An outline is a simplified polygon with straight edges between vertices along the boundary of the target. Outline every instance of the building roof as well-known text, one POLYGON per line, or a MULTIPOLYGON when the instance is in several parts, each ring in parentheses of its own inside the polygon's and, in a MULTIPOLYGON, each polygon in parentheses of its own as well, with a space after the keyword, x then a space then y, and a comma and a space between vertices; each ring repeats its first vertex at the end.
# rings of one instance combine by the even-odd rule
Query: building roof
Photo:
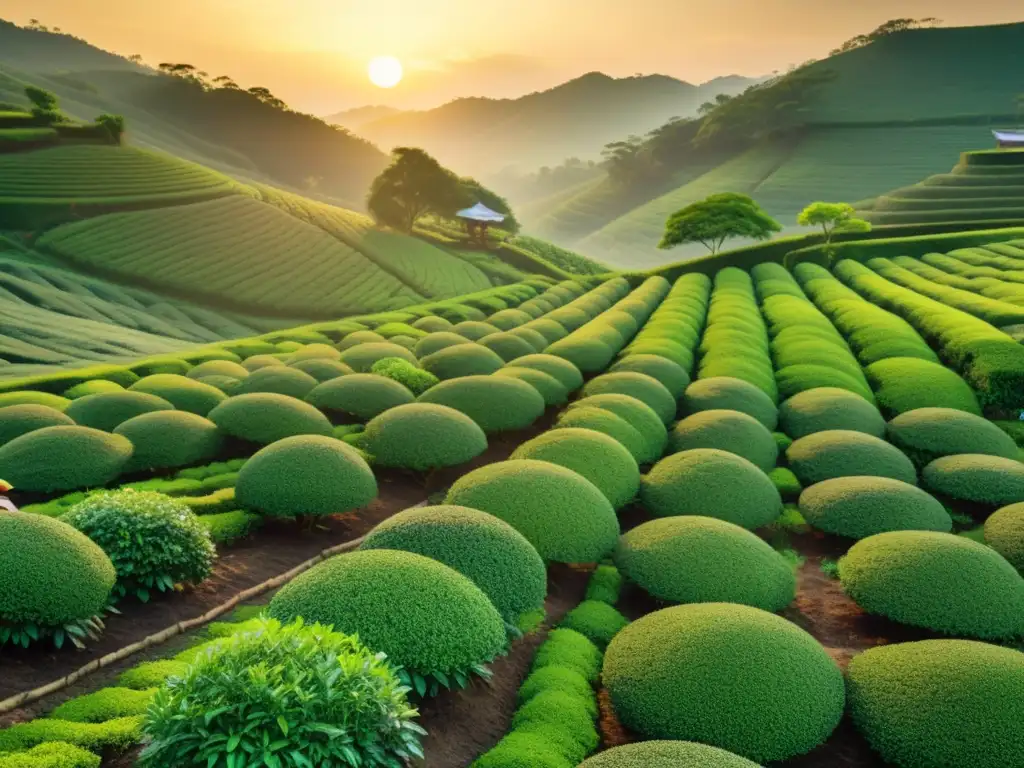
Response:
POLYGON ((993 134, 998 141, 1005 142, 1024 143, 1024 130, 992 130, 993 134))
POLYGON ((496 212, 481 203, 478 203, 470 208, 459 211, 456 215, 460 218, 483 222, 501 223, 506 219, 505 215, 496 212))

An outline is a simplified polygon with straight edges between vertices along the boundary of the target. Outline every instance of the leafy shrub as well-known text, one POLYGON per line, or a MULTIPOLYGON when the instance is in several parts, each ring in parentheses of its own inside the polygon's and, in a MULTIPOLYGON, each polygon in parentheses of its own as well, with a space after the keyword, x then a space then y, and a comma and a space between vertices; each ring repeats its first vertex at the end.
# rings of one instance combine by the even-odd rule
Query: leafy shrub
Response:
POLYGON ((575 401, 570 406, 570 412, 577 408, 596 407, 614 413, 639 432, 643 439, 644 443, 637 460, 639 464, 647 464, 658 460, 664 453, 667 443, 668 435, 666 427, 656 412, 643 402, 629 395, 608 393, 588 396, 575 401))
POLYGON ((240 471, 235 489, 235 500, 241 506, 273 517, 299 517, 340 513, 369 504, 377 495, 376 480, 368 465, 354 448, 332 437, 313 435, 300 435, 285 438, 263 448, 252 457, 240 471))
POLYGON ((880 438, 885 437, 885 421, 876 407, 863 398, 847 390, 830 387, 820 387, 806 390, 795 395, 781 404, 779 408, 779 418, 782 430, 794 440, 817 432, 835 430, 845 430, 861 432, 880 438))
POLYGON ((209 514, 199 517, 199 523, 207 532, 215 545, 230 544, 246 537, 259 526, 261 520, 259 516, 238 510, 209 514))
POLYGON ((102 626, 97 617, 106 608, 115 580, 115 569, 102 549, 66 523, 39 515, 0 512, 0 648, 9 642, 27 647, 31 641, 51 637, 59 647, 68 639, 78 645, 83 638, 95 635, 102 626))
POLYGON ((412 352, 399 345, 391 343, 369 343, 351 347, 344 351, 341 356, 340 361, 358 373, 365 373, 370 371, 374 363, 381 359, 395 357, 403 359, 414 365, 418 364, 416 357, 412 352))
POLYGON ((713 377, 696 380, 685 391, 681 405, 684 413, 694 413, 705 410, 736 410, 754 417, 770 430, 774 430, 778 423, 778 411, 772 399, 755 385, 740 379, 728 377, 713 377))
POLYGON ((781 760, 807 753, 826 740, 842 718, 845 696, 842 672, 817 641, 796 625, 765 611, 741 605, 716 603, 679 606, 656 611, 630 624, 612 640, 605 655, 602 677, 618 717, 627 727, 647 738, 691 740, 717 746, 759 762, 781 760))
POLYGON ((593 695, 586 697, 575 696, 562 691, 548 690, 536 695, 518 709, 512 720, 513 732, 542 735, 557 747, 559 752, 575 764, 597 748, 600 741, 591 711, 593 704, 593 695))
POLYGON ((479 757, 471 764, 471 768, 575 768, 576 760, 565 757, 561 749, 549 738, 538 733, 514 730, 502 738, 495 747, 479 757))
POLYGON ((100 723, 113 719, 144 714, 153 696, 153 689, 140 691, 118 687, 109 687, 70 699, 59 706, 50 713, 52 718, 76 722, 100 723))
POLYGON ((987 519, 984 526, 984 542, 989 545, 1020 571, 1024 571, 1024 504, 1019 503, 1004 507, 996 512, 987 519))
POLYGON ((63 397, 71 400, 93 394, 122 391, 124 388, 121 384, 111 381, 103 379, 94 379, 82 382, 70 388, 63 393, 63 397))
POLYGON ((543 461, 521 459, 490 464, 466 474, 450 488, 444 503, 471 507, 491 514, 507 522, 524 535, 546 561, 577 563, 598 561, 612 550, 619 532, 618 520, 610 503, 601 491, 582 476, 564 467, 543 461))
POLYGON ((0 731, 0 754, 15 750, 27 750, 53 742, 61 742, 96 753, 120 754, 127 751, 138 743, 142 736, 141 729, 142 717, 119 718, 98 724, 72 722, 63 720, 43 718, 21 723, 0 731))
POLYGON ((609 604, 602 601, 592 600, 585 600, 568 612, 558 625, 581 633, 601 649, 605 648, 615 635, 625 627, 629 622, 622 614, 609 604))
POLYGON ((0 768, 99 768, 101 759, 99 755, 94 754, 88 751, 64 742, 46 742, 26 751, 0 754, 0 768))
POLYGON ((430 315, 417 319, 411 323, 412 327, 430 333, 443 332, 451 329, 453 325, 450 321, 435 315, 430 315))
MULTIPOLYGON (((373 650, 386 653, 391 661, 424 678, 449 679, 463 686, 468 676, 506 650, 506 630, 500 615, 485 595, 471 580, 435 560, 408 552, 385 550, 365 550, 337 556, 312 568, 282 588, 272 599, 268 611, 271 617, 287 622, 299 617, 333 626, 336 631, 355 634, 373 650)), ((416 689, 423 696, 423 679, 416 689)))
POLYGON ((504 365, 504 360, 495 352, 477 343, 470 343, 447 347, 424 358, 420 362, 423 368, 443 380, 472 375, 486 375, 496 372, 504 365))
MULTIPOLYGON (((225 398, 225 394, 218 389, 188 377, 172 374, 155 374, 141 379, 130 387, 129 391, 140 392, 157 396, 172 404, 175 409, 205 416, 225 398)), ((245 377, 241 386, 241 391, 249 391, 244 388, 254 376, 260 376, 259 372, 251 376, 245 377)))
POLYGON ((584 373, 594 373, 603 371, 607 368, 614 357, 618 347, 613 348, 607 343, 595 335, 582 335, 587 331, 582 331, 578 334, 571 334, 562 339, 555 342, 546 349, 545 353, 562 358, 584 373))
POLYGON ((1018 461, 995 456, 966 454, 939 458, 927 465, 922 472, 922 481, 925 488, 930 491, 952 499, 995 507, 1000 507, 1024 501, 1024 466, 1018 461))
POLYGON ((72 401, 64 411, 77 425, 112 432, 118 425, 131 418, 149 412, 175 409, 170 402, 158 396, 141 392, 121 391, 86 396, 72 401))
POLYGON ((354 373, 350 367, 338 361, 324 358, 311 358, 292 363, 289 367, 302 372, 310 376, 320 383, 354 373))
POLYGON ((469 416, 446 406, 428 403, 413 403, 392 408, 373 418, 359 437, 358 445, 371 454, 375 465, 423 471, 462 464, 482 454, 487 448, 487 439, 482 429, 469 416))
POLYGON ((848 671, 848 691, 852 721, 887 763, 918 768, 968 768, 1009 765, 1010 756, 1024 755, 1024 698, 1018 694, 1024 687, 1024 655, 1019 651, 966 640, 927 640, 919 642, 901 643, 870 649, 850 660, 848 671))
POLYGON ((808 487, 800 496, 799 505, 801 514, 808 524, 825 532, 857 539, 862 539, 880 533, 899 530, 916 530, 948 532, 952 529, 952 521, 942 504, 926 492, 914 486, 892 478, 865 476, 854 476, 829 479, 808 487))
POLYGON ((787 468, 783 467, 777 467, 768 473, 769 478, 775 486, 784 501, 795 501, 799 496, 803 489, 803 487, 799 480, 793 472, 787 468))
POLYGON ((647 741, 611 748, 583 762, 579 768, 758 768, 756 763, 724 750, 698 743, 681 741, 647 741))
POLYGON ((171 677, 179 677, 187 671, 188 663, 174 660, 159 660, 150 662, 143 662, 121 674, 118 680, 118 684, 123 687, 135 690, 147 690, 160 687, 171 677))
POLYGON ((413 351, 416 357, 421 359, 441 350, 449 347, 473 342, 473 340, 452 331, 444 331, 431 333, 417 341, 413 351))
POLYGON ((306 434, 330 435, 333 429, 327 418, 314 407, 298 399, 274 393, 251 393, 231 397, 212 410, 208 416, 225 434, 255 443, 268 444, 290 436, 306 434))
POLYGON ((519 336, 511 332, 498 332, 500 333, 488 335, 477 343, 496 353, 505 362, 510 362, 518 358, 537 353, 537 348, 533 345, 519 336))
POLYGON ((241 379, 223 376, 207 376, 198 380, 202 383, 217 389, 229 396, 237 394, 241 383, 241 379))
POLYGON ((509 331, 526 323, 533 319, 532 316, 518 309, 506 309, 495 313, 488 318, 488 322, 503 331, 509 331))
POLYGON ((829 430, 814 433, 795 441, 787 451, 786 455, 791 468, 804 485, 812 485, 835 477, 860 476, 886 477, 917 485, 917 474, 913 464, 900 450, 881 439, 864 433, 847 430, 829 430))
POLYGON ((547 343, 544 348, 568 336, 565 328, 555 321, 546 317, 540 317, 523 326, 523 329, 534 331, 538 333, 544 338, 547 343))
POLYGON ((1019 449, 1013 439, 995 425, 984 418, 955 409, 943 408, 922 408, 900 414, 888 424, 888 439, 910 457, 918 467, 923 467, 938 457, 960 454, 980 454, 1016 458, 1019 449))
POLYGON ((891 357, 873 362, 865 368, 865 373, 874 390, 880 409, 890 418, 901 413, 926 407, 951 408, 978 415, 982 412, 976 394, 959 375, 939 363, 911 357, 891 357))
POLYGON ((15 405, 29 404, 42 405, 64 412, 71 403, 68 398, 45 392, 26 390, 0 393, 0 408, 15 405))
POLYGON ((884 616, 898 622, 949 634, 987 639, 1008 639, 1024 635, 1024 578, 1003 558, 987 546, 953 534, 918 531, 896 531, 876 535, 857 542, 839 562, 839 574, 844 590, 867 612, 884 616))
POLYGON ((137 416, 122 423, 114 430, 114 434, 127 438, 135 446, 131 458, 123 469, 127 472, 152 469, 181 467, 209 460, 220 452, 223 441, 217 426, 206 418, 186 411, 155 411, 137 416))
POLYGON ((427 336, 428 332, 414 327, 404 322, 390 322, 379 325, 375 328, 375 332, 383 336, 393 343, 396 337, 404 337, 411 338, 415 340, 427 336))
POLYGON ((124 437, 81 426, 55 426, 32 431, 0 446, 0 476, 20 491, 29 492, 50 492, 104 486, 119 475, 132 455, 133 445, 124 437))
MULTIPOLYGON (((508 332, 511 336, 516 337, 526 342, 531 348, 533 353, 541 353, 546 349, 549 344, 548 339, 539 331, 527 326, 524 326, 508 332)), ((486 346, 488 341, 480 341, 486 346)))
POLYGON ((209 536, 190 509, 181 502, 159 493, 125 490, 95 494, 72 507, 63 520, 90 538, 108 555, 117 573, 117 581, 113 591, 115 596, 133 595, 145 602, 155 593, 171 591, 180 583, 199 584, 210 574, 216 554, 209 536))
POLYGON ((210 376, 226 376, 238 379, 245 379, 249 374, 249 370, 239 363, 223 360, 211 360, 199 364, 189 370, 186 376, 191 379, 198 380, 210 376))
POLYGON ((0 408, 0 447, 21 435, 40 429, 53 426, 70 426, 76 424, 73 420, 63 413, 48 406, 29 404, 20 404, 0 408))
POLYGON ((466 320, 460 322, 448 329, 449 330, 472 341, 478 341, 490 334, 502 332, 500 328, 483 321, 466 320))
POLYGON ((584 386, 583 393, 584 397, 605 394, 621 394, 636 398, 650 407, 656 413, 663 423, 668 423, 674 419, 676 414, 676 401, 674 396, 656 379, 641 373, 629 372, 603 374, 593 379, 584 386))
POLYGON ((343 339, 336 344, 336 348, 342 353, 361 344, 387 343, 387 339, 380 334, 369 330, 360 330, 346 334, 343 339))
POLYGON ((792 565, 760 538, 734 524, 708 517, 686 516, 649 521, 621 536, 614 554, 614 562, 623 576, 660 600, 679 603, 727 602, 749 605, 773 612, 784 609, 796 596, 796 580, 792 565))
POLYGON ((306 401, 319 409, 344 413, 361 420, 368 420, 391 408, 414 402, 415 396, 405 384, 388 377, 373 373, 366 374, 352 374, 320 384, 306 396, 306 401))
POLYGON ((639 489, 640 473, 635 459, 623 445, 608 435, 589 429, 562 428, 548 431, 519 446, 510 459, 529 459, 548 462, 568 468, 593 483, 605 496, 615 509, 621 508, 636 498, 639 489))
POLYGON ((415 395, 420 395, 438 384, 439 379, 431 373, 411 364, 407 361, 399 358, 383 358, 375 363, 370 370, 372 374, 380 375, 398 382, 404 386, 415 395))
POLYGON ((547 589, 547 575, 544 563, 532 545, 510 525, 491 515, 464 507, 450 506, 414 507, 392 516, 374 528, 361 544, 360 549, 390 549, 411 552, 429 557, 450 567, 473 581, 488 597, 508 624, 517 625, 524 614, 543 610, 547 589))
POLYGON ((145 730, 151 740, 140 757, 141 766, 215 764, 238 748, 244 754, 272 756, 277 766, 302 766, 354 763, 365 766, 391 766, 422 755, 420 739, 425 732, 415 722, 417 711, 408 704, 406 690, 386 661, 361 644, 358 638, 340 634, 318 625, 304 626, 301 622, 283 627, 269 620, 252 631, 241 632, 220 641, 193 663, 183 677, 173 680, 158 691, 146 719, 145 730))
POLYGON ((600 674, 602 654, 595 644, 577 631, 566 628, 557 628, 550 631, 546 639, 535 655, 531 670, 534 674, 538 670, 552 668, 563 668, 575 671, 593 685, 597 682, 600 674))
POLYGON ((544 414, 545 407, 544 400, 534 387, 525 382, 506 377, 490 376, 466 376, 439 383, 418 398, 419 402, 447 406, 467 415, 487 433, 526 429, 544 414))
POLYGON ((242 366, 247 369, 250 373, 268 367, 284 367, 285 365, 282 359, 271 354, 259 354, 245 359, 242 363, 242 366))
POLYGON ((627 372, 634 372, 650 376, 658 381, 676 398, 681 397, 690 383, 690 378, 686 370, 682 366, 666 357, 650 354, 631 354, 622 358, 609 369, 610 373, 627 372))
POLYGON ((748 529, 753 529, 772 523, 782 512, 782 502, 779 493, 767 475, 746 459, 731 453, 715 449, 694 449, 671 455, 659 462, 641 479, 640 498, 647 509, 656 517, 687 515, 700 515, 727 521, 748 529))
POLYGON ((239 394, 260 393, 271 393, 289 396, 300 400, 306 397, 318 384, 318 380, 309 374, 293 367, 276 367, 272 366, 260 369, 252 373, 246 378, 242 380, 237 390, 239 394))
POLYGON ((753 417, 737 411, 717 410, 700 411, 675 424, 669 434, 668 450, 673 453, 697 448, 713 448, 730 452, 745 458, 766 472, 775 467, 778 456, 778 447, 771 432, 753 417))
POLYGON ((494 376, 510 378, 525 382, 534 388, 541 396, 546 406, 561 405, 567 402, 569 393, 565 386, 552 376, 539 370, 511 365, 502 368, 495 372, 494 376))
POLYGON ((616 567, 609 565, 599 565, 589 579, 584 600, 598 600, 614 606, 617 602, 621 591, 622 577, 616 567))

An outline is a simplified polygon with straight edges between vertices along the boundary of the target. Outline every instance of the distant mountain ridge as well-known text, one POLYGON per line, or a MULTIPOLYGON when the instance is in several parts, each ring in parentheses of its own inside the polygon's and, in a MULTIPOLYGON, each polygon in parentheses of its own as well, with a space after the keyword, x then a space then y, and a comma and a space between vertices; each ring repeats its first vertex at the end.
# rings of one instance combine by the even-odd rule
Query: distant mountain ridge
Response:
POLYGON ((614 78, 599 72, 591 72, 545 91, 532 93, 516 99, 460 98, 432 110, 400 112, 365 123, 356 132, 386 149, 402 145, 422 146, 443 162, 483 177, 514 164, 527 172, 544 165, 555 165, 572 156, 588 159, 598 158, 604 144, 634 133, 643 134, 672 118, 694 115, 701 104, 720 93, 737 94, 756 80, 737 76, 720 77, 699 86, 664 75, 654 75, 614 78))
POLYGON ((323 120, 329 123, 341 126, 353 131, 357 130, 365 124, 401 113, 400 109, 383 105, 368 105, 342 111, 324 116, 323 120))

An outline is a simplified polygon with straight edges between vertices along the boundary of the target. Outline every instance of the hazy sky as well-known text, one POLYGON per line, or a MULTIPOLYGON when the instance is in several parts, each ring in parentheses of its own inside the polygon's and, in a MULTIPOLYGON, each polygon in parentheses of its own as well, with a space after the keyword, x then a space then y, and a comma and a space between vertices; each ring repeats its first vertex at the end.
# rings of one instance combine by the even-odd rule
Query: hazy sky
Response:
POLYGON ((429 107, 462 95, 517 96, 590 71, 599 70, 615 76, 659 72, 697 83, 724 74, 762 75, 824 54, 844 40, 896 16, 939 16, 948 26, 1024 20, 1022 0, 654 0, 169 0, 0 0, 0 17, 23 24, 31 17, 123 54, 140 53, 148 63, 188 61, 213 75, 229 74, 244 86, 265 85, 296 108, 320 114, 373 102, 405 107, 429 107), (404 61, 408 77, 398 88, 385 91, 369 85, 366 75, 367 60, 386 53, 404 61))

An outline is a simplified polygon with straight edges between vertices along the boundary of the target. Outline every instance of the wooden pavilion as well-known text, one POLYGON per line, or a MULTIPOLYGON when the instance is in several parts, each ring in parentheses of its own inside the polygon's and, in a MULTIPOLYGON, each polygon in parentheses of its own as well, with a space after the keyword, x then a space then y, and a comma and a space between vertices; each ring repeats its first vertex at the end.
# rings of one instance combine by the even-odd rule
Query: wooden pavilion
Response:
POLYGON ((488 230, 491 224, 499 224, 505 221, 505 215, 495 212, 480 202, 471 207, 460 211, 455 215, 465 222, 467 233, 471 240, 476 240, 481 246, 486 246, 488 230))
POLYGON ((1002 149, 1024 149, 1024 129, 1019 130, 991 130, 997 142, 997 146, 1002 149))

